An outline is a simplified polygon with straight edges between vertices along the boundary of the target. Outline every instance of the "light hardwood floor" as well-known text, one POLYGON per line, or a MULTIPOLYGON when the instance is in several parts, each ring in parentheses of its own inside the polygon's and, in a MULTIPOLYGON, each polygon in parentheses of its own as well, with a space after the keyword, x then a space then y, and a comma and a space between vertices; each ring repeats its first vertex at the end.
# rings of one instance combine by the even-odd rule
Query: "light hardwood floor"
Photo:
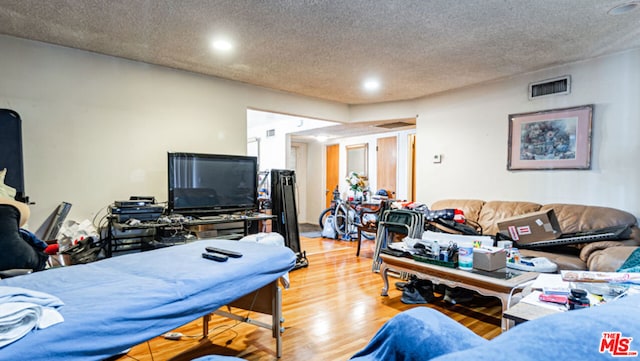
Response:
MULTIPOLYGON (((414 307, 424 306, 439 310, 485 338, 490 339, 500 334, 500 302, 495 298, 476 296, 470 303, 463 305, 451 305, 443 302, 441 296, 429 305, 407 305, 400 302, 401 291, 390 289, 388 297, 379 296, 383 284, 380 275, 371 271, 373 241, 364 241, 360 257, 355 257, 356 243, 319 238, 315 239, 301 238, 301 247, 307 254, 310 266, 290 272, 291 287, 283 292, 283 305, 284 325, 282 361, 337 360, 346 360, 363 347, 384 323, 399 312, 414 307)), ((276 360, 275 342, 269 330, 215 316, 211 318, 209 338, 202 339, 202 319, 197 320, 175 330, 187 336, 177 342, 158 337, 135 347, 126 355, 115 359, 119 361, 132 360, 188 360, 208 354, 231 355, 248 360, 276 360)), ((270 322, 270 316, 251 314, 252 318, 270 322)), ((236 310, 241 314, 248 311, 236 310)))

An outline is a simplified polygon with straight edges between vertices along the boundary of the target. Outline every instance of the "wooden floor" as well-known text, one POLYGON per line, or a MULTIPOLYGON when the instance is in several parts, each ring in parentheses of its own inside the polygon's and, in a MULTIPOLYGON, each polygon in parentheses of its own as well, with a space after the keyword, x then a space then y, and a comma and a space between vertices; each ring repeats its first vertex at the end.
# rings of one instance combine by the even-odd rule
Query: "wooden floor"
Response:
MULTIPOLYGON (((402 292, 391 288, 388 297, 379 296, 383 284, 380 275, 371 271, 371 260, 373 252, 373 241, 364 241, 360 257, 355 257, 356 243, 317 238, 313 239, 302 238, 301 247, 307 254, 310 266, 290 272, 291 287, 283 292, 284 331, 282 361, 337 360, 346 360, 364 346, 384 322, 403 310, 423 306, 437 309, 461 323, 479 335, 490 339, 500 334, 500 302, 496 298, 477 296, 466 305, 451 305, 442 301, 441 297, 426 305, 405 305, 400 300, 402 292)), ((209 338, 202 339, 202 319, 197 320, 175 330, 185 335, 181 340, 173 341, 158 337, 131 349, 128 354, 115 359, 119 361, 132 360, 188 360, 208 354, 231 355, 248 360, 276 360, 275 343, 270 330, 214 316, 209 325, 209 338)), ((252 318, 270 322, 270 316, 251 314, 252 318)), ((248 311, 236 310, 241 314, 248 311)))

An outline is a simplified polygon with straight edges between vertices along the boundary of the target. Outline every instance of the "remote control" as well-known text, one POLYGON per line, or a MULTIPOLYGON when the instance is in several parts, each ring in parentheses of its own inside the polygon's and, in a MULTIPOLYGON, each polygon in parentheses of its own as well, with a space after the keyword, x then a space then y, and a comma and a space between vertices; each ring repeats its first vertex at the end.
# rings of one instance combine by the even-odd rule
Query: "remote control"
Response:
POLYGON ((207 247, 205 248, 207 252, 217 253, 225 255, 229 257, 236 258, 242 257, 242 254, 238 252, 233 251, 214 247, 207 247))
POLYGON ((228 257, 225 255, 218 253, 202 253, 202 257, 208 259, 220 262, 224 262, 228 260, 228 257))

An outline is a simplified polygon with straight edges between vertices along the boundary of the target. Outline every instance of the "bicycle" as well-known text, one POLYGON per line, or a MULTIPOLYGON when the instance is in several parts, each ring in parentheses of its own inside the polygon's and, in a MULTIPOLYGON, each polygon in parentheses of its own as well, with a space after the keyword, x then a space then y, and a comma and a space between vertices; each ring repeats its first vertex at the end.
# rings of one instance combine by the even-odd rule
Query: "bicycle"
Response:
MULTIPOLYGON (((321 212, 319 218, 319 224, 321 228, 324 228, 326 221, 329 216, 333 216, 333 227, 339 239, 348 240, 354 239, 357 232, 357 226, 371 222, 377 222, 377 217, 374 211, 363 206, 358 202, 345 201, 341 199, 338 187, 333 190, 333 195, 330 207, 321 212)), ((376 233, 362 232, 362 236, 366 239, 371 240, 375 239, 376 233)))

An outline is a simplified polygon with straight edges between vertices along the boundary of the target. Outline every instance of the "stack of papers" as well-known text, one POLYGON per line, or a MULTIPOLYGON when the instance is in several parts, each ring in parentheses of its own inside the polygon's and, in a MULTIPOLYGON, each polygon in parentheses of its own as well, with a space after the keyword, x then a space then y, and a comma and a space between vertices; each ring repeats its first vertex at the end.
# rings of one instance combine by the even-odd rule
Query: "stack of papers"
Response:
POLYGON ((540 301, 539 297, 543 293, 540 291, 532 291, 529 295, 525 296, 520 302, 526 303, 558 311, 566 311, 567 307, 564 305, 555 303, 540 301))
POLYGON ((581 271, 568 271, 562 270, 561 273, 562 279, 566 281, 581 282, 604 282, 640 284, 640 273, 620 272, 603 272, 581 271))
POLYGON ((570 282, 563 280, 561 274, 555 274, 541 273, 537 278, 531 286, 531 288, 538 290, 547 291, 546 294, 569 294, 571 286, 570 282))

